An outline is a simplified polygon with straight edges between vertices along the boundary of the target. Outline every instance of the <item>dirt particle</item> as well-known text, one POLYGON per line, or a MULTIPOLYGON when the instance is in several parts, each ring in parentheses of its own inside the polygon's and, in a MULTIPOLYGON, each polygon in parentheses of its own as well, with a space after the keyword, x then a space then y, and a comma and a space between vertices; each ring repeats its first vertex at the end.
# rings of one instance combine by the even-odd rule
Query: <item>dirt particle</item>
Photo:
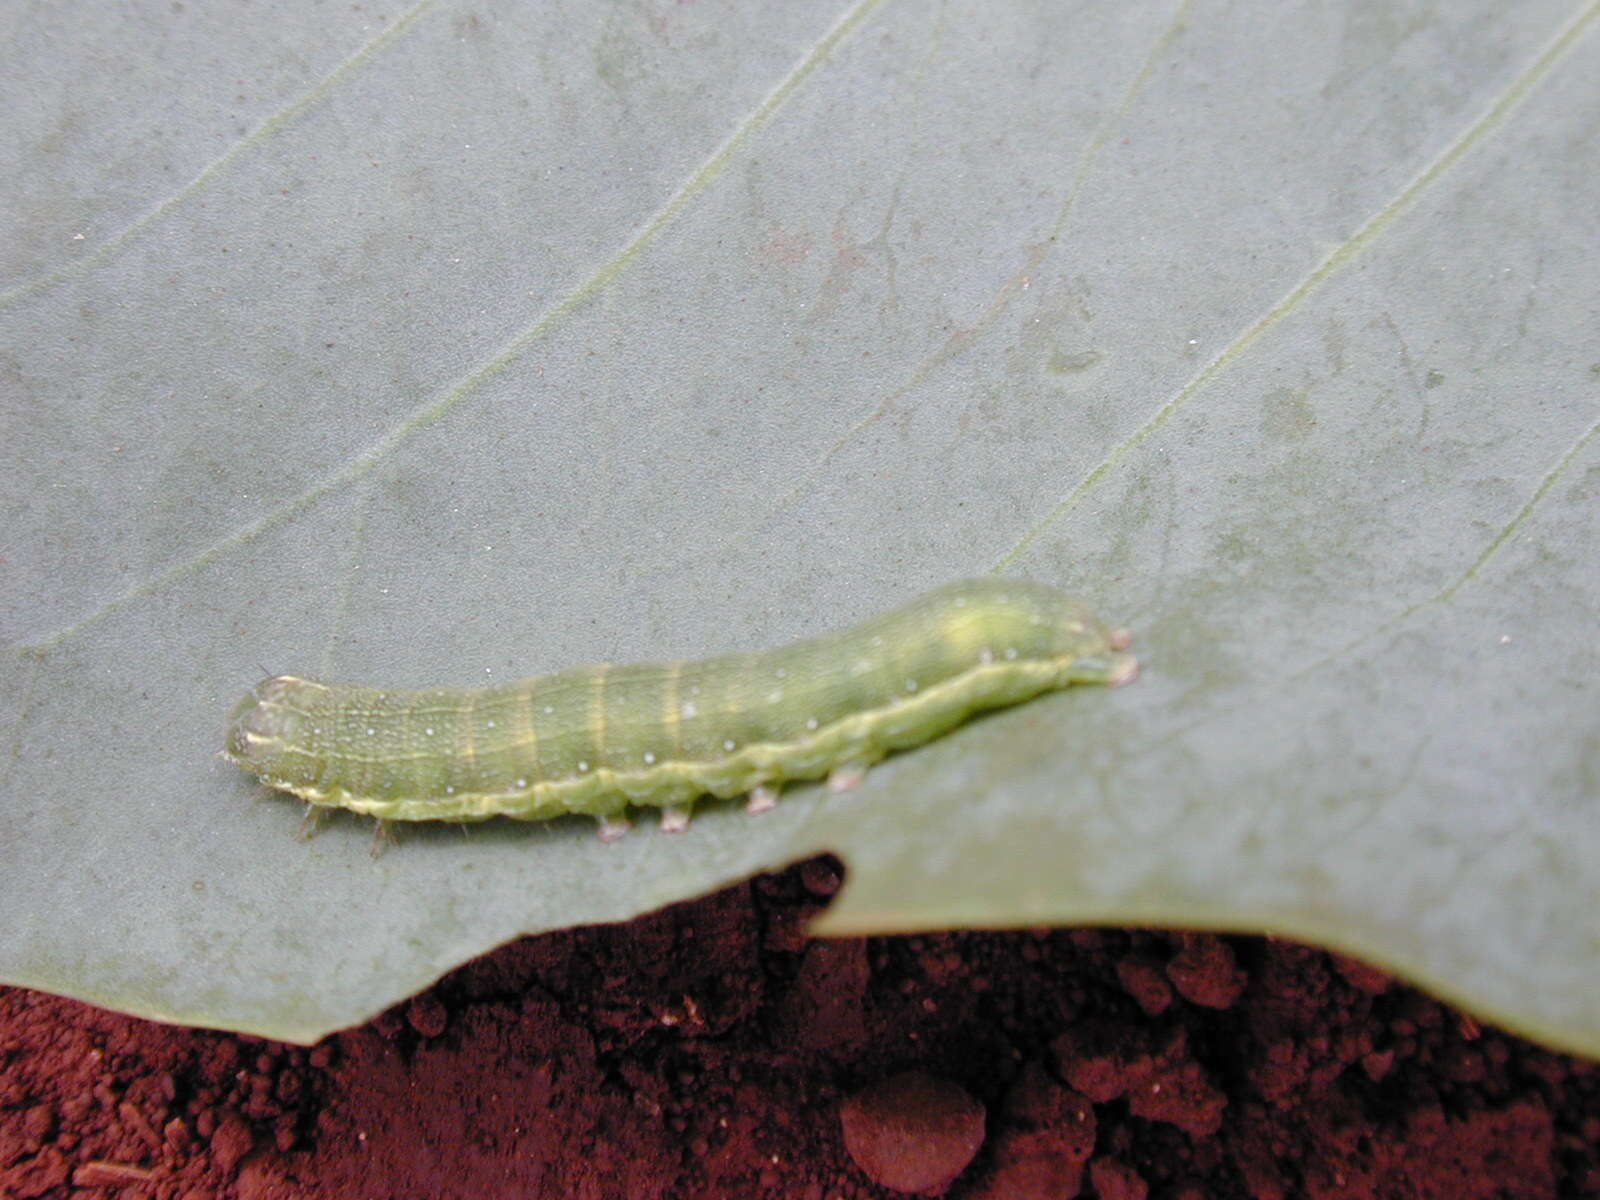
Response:
POLYGON ((1090 1180, 1097 1200, 1145 1200, 1148 1195, 1148 1185, 1135 1170, 1118 1159, 1103 1157, 1094 1160, 1089 1167, 1090 1180))
POLYGON ((428 1038, 440 1037, 445 1031, 448 1024, 448 1013, 443 1003, 431 992, 426 992, 412 999, 407 1007, 406 1018, 412 1029, 422 1036, 428 1038))
POLYGON ((839 1111, 845 1144, 852 1159, 875 1182, 899 1192, 940 1196, 972 1160, 984 1138, 985 1116, 983 1107, 958 1085, 916 1070, 877 1082, 844 1101, 839 1111))
POLYGON ((224 1114, 210 1139, 211 1148, 214 1159, 225 1173, 231 1173, 253 1146, 253 1136, 248 1125, 237 1113, 231 1111, 224 1114))
POLYGON ((1117 977, 1123 989, 1135 1002, 1146 1015, 1157 1016, 1166 1011, 1173 1001, 1173 990, 1161 968, 1156 963, 1140 958, 1126 958, 1118 961, 1116 965, 1117 977))
POLYGON ((800 878, 803 887, 814 896, 826 898, 833 895, 839 890, 842 882, 842 873, 836 860, 826 857, 819 857, 807 861, 800 867, 800 878))
POLYGON ((1180 951, 1167 965, 1166 975, 1181 995, 1192 1003, 1205 1007, 1222 1010, 1230 1008, 1238 999, 1247 981, 1244 971, 1239 968, 1232 948, 1214 934, 1179 934, 1180 951))
POLYGON ((1378 968, 1358 960, 1338 955, 1330 955, 1331 959, 1336 970, 1350 985, 1371 996, 1381 995, 1393 984, 1393 977, 1378 968))
POLYGON ((1041 1064, 1027 1062, 1006 1096, 999 1127, 993 1137, 992 1168, 980 1187, 971 1194, 971 1200, 1058 1200, 1078 1193, 1083 1169, 1095 1145, 1096 1125, 1093 1107, 1085 1097, 1057 1083, 1041 1064))

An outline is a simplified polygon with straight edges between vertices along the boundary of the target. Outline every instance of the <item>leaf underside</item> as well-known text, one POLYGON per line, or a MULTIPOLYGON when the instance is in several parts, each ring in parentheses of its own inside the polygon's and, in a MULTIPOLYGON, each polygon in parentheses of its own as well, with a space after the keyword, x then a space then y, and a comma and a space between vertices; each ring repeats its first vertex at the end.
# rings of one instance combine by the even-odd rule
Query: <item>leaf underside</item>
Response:
POLYGON ((0 370, 8 419, 0 447, 0 912, 0 978, 152 1017, 307 1042, 377 1011, 519 933, 629 917, 827 848, 849 869, 823 933, 1094 923, 1270 930, 1367 956, 1486 1017, 1559 1046, 1600 1054, 1600 702, 1599 366, 1592 261, 1600 230, 1589 136, 1600 113, 1600 4, 1235 6, 749 5, 482 11, 432 0, 383 16, 298 2, 214 24, 203 6, 107 16, 79 0, 18 17, 0 71, 0 370), (708 804, 680 837, 645 829, 603 845, 588 820, 413 829, 373 860, 368 823, 342 816, 299 843, 300 811, 216 758, 229 705, 263 672, 475 687, 585 662, 697 657, 834 629, 952 578, 989 571, 1063 587, 1133 632, 1144 674, 1133 688, 1077 688, 984 718, 878 766, 850 793, 796 787, 768 814, 708 804))

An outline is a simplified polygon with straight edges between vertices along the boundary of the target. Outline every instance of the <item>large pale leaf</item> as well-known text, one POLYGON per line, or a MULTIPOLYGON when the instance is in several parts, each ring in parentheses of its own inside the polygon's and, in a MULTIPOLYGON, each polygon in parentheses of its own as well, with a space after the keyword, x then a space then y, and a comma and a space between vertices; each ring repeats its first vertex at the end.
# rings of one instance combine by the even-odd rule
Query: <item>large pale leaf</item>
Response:
POLYGON ((67 1, 5 17, 0 257, 0 629, 1 976, 149 1016, 305 1040, 362 1018, 519 932, 625 917, 827 847, 850 866, 828 931, 1102 921, 1277 930, 1366 954, 1488 1016, 1563 1045, 1600 1053, 1600 520, 1596 4, 1303 4, 704 3, 181 6, 67 1), (1134 632, 1147 669, 1135 687, 1066 692, 980 722, 880 768, 851 796, 798 788, 774 815, 703 810, 689 834, 597 842, 590 822, 413 829, 376 861, 354 817, 297 842, 298 809, 215 758, 226 708, 260 674, 289 669, 394 685, 491 682, 586 660, 674 656, 771 643, 842 624, 952 577, 995 568, 1076 589, 1134 632))

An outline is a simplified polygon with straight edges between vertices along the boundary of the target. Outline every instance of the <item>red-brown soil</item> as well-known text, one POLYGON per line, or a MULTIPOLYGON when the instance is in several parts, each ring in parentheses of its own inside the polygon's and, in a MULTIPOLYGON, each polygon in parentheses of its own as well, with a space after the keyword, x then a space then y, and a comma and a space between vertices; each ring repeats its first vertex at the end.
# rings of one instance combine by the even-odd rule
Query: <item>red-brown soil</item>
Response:
POLYGON ((1489 1028, 1363 965, 1279 940, 1116 930, 1069 930, 808 941, 801 929, 838 886, 837 865, 824 858, 622 926, 567 931, 521 940, 461 968, 406 1004, 309 1049, 216 1032, 161 1026, 21 989, 0 989, 0 1198, 115 1197, 119 1200, 442 1200, 458 1198, 874 1200, 899 1195, 873 1180, 845 1148, 840 1106, 854 1095, 852 1142, 880 1175, 920 1161, 938 1176, 978 1149, 944 1194, 959 1200, 1300 1198, 1315 1200, 1517 1200, 1600 1195, 1600 1078, 1593 1063, 1555 1053, 1489 1028), (923 1138, 895 1163, 892 1130, 923 1138), (896 1112, 925 1096, 940 1112, 896 1112), (908 1071, 919 1076, 868 1090, 908 1071))

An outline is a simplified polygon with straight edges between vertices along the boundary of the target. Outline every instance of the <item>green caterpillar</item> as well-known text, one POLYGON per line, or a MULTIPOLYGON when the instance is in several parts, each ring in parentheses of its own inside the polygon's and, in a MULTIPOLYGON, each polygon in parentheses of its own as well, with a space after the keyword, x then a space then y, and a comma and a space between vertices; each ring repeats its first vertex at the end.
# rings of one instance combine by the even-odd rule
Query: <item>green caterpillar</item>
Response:
POLYGON ((991 578, 953 583, 844 631, 768 650, 687 661, 589 665, 479 689, 400 690, 325 683, 288 674, 265 679, 230 714, 224 758, 316 806, 345 808, 386 820, 478 820, 500 815, 528 821, 581 812, 600 818, 603 839, 621 835, 628 805, 661 807, 663 829, 682 830, 698 797, 748 795, 751 812, 772 807, 783 782, 828 777, 835 790, 855 785, 872 762, 937 737, 982 710, 1008 706, 1075 683, 1123 684, 1137 673, 1126 631, 1106 629, 1081 602, 1041 584, 991 578))

